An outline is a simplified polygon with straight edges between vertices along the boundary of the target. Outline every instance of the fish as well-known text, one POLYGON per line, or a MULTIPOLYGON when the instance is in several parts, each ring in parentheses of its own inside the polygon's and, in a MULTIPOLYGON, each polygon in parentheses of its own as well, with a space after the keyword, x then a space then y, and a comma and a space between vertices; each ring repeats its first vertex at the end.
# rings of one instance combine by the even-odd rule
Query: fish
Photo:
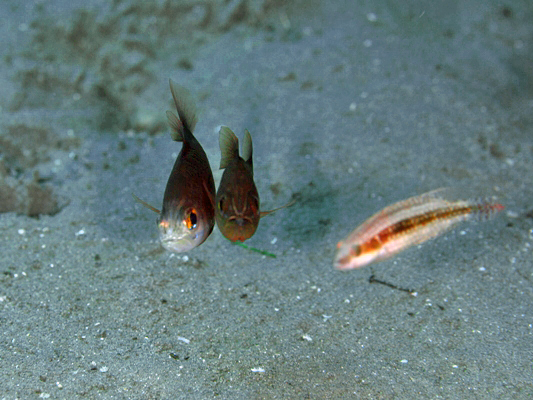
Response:
POLYGON ((243 242, 253 236, 256 231, 261 218, 278 210, 293 205, 294 201, 283 206, 269 211, 260 211, 260 201, 253 175, 253 148, 251 136, 248 130, 245 130, 242 147, 242 158, 239 154, 239 139, 229 127, 222 126, 219 133, 219 142, 221 153, 220 169, 225 169, 217 191, 215 202, 216 206, 215 213, 216 223, 223 236, 233 242, 243 242))
POLYGON ((442 188, 413 197, 388 206, 368 219, 337 244, 337 250, 334 262, 334 267, 341 270, 360 268, 372 263, 384 261, 410 247, 434 238, 453 228, 462 221, 474 219, 482 220, 487 219, 504 209, 504 205, 483 199, 479 200, 457 200, 452 197, 453 191, 442 188))
POLYGON ((162 210, 160 210, 141 200, 137 196, 133 195, 136 200, 146 207, 159 214, 157 222, 161 244, 166 250, 179 253, 189 251, 203 243, 212 232, 215 222, 215 184, 211 168, 206 154, 201 145, 193 134, 197 121, 195 105, 186 89, 169 79, 170 88, 178 114, 178 117, 171 111, 166 112, 167 118, 172 131, 170 136, 174 141, 183 143, 167 182, 163 198, 162 210))

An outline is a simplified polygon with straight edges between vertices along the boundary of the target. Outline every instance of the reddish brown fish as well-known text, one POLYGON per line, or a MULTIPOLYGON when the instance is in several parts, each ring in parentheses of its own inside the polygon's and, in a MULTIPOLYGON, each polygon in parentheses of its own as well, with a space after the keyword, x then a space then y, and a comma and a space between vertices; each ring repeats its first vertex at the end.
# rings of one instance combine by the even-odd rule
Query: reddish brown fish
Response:
MULTIPOLYGON (((202 147, 193 134, 197 119, 195 113, 195 107, 186 90, 170 80, 170 87, 179 117, 167 110, 167 117, 172 130, 171 136, 173 140, 183 144, 168 180, 164 195, 162 208, 158 222, 161 243, 165 249, 175 252, 183 252, 188 251, 198 246, 205 241, 212 231, 215 223, 215 187, 212 172, 206 155, 202 147)), ((159 213, 157 209, 137 198, 145 206, 159 213)))
MULTIPOLYGON (((279 209, 261 212, 258 192, 253 179, 252 142, 250 133, 245 129, 242 150, 243 157, 239 157, 239 140, 228 127, 221 127, 219 135, 219 141, 221 153, 220 169, 225 169, 216 196, 216 207, 215 211, 217 226, 225 237, 233 242, 238 241, 242 242, 250 238, 255 232, 258 226, 260 218, 279 209)), ((279 208, 290 206, 291 203, 279 208)))

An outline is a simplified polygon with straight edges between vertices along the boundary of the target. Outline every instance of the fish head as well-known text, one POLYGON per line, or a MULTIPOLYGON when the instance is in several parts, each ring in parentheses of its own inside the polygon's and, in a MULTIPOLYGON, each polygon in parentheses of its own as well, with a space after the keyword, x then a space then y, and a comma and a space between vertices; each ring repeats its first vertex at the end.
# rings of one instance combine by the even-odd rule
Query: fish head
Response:
POLYGON ((260 217, 259 204, 259 197, 254 185, 252 190, 237 196, 226 193, 217 196, 215 214, 217 225, 222 234, 228 239, 233 242, 239 241, 242 242, 253 236, 258 226, 260 217))
POLYGON ((335 258, 334 265, 336 269, 343 270, 354 269, 363 267, 375 261, 379 255, 379 250, 365 249, 362 245, 357 243, 343 242, 342 241, 337 244, 338 249, 335 258))
POLYGON ((196 247, 205 241, 213 229, 214 221, 208 215, 193 207, 187 207, 178 209, 173 212, 162 212, 158 224, 160 239, 163 247, 167 250, 174 252, 186 252, 196 247))

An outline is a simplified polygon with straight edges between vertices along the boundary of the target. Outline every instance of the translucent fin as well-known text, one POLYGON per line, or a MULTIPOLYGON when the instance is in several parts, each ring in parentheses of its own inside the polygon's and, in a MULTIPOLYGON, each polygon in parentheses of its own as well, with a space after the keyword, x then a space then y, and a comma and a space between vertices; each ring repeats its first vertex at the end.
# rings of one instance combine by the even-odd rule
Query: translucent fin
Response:
POLYGON ((184 127, 192 133, 194 129, 197 122, 196 111, 196 107, 194 102, 190 94, 187 89, 169 79, 169 83, 172 95, 175 103, 179 118, 181 121, 184 127))
POLYGON ((292 200, 292 201, 280 207, 267 211, 262 211, 260 212, 260 216, 261 218, 265 216, 275 212, 281 209, 290 207, 296 203, 296 200, 292 200))
POLYGON ((230 162, 239 157, 238 146, 238 139, 234 133, 227 126, 222 126, 219 132, 219 143, 221 152, 221 156, 220 169, 224 169, 228 166, 230 162))
POLYGON ((170 126, 172 130, 171 135, 172 140, 179 142, 183 142, 184 139, 183 132, 184 131, 182 122, 179 119, 175 114, 170 111, 166 111, 167 118, 170 126))
POLYGON ((136 195, 132 193, 132 195, 135 200, 136 201, 145 207, 153 211, 158 214, 160 214, 160 210, 152 206, 146 202, 137 197, 136 195))
POLYGON ((253 171, 253 163, 252 156, 253 150, 252 139, 250 134, 248 130, 245 130, 244 139, 243 137, 242 154, 242 158, 251 166, 253 171))

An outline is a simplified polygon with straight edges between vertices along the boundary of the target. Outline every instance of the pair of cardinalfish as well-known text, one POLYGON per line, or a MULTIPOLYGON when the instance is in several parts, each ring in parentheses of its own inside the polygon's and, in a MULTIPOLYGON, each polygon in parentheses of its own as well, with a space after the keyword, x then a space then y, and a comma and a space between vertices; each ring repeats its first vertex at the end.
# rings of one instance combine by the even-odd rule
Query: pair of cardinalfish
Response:
POLYGON ((343 240, 338 243, 334 266, 338 269, 345 270, 359 268, 375 262, 383 261, 412 246, 417 245, 441 235, 463 221, 489 219, 498 212, 504 209, 503 205, 485 199, 479 200, 457 200, 457 193, 452 189, 439 189, 398 202, 387 207, 371 217, 358 227, 343 240))
MULTIPOLYGON (((225 169, 217 193, 207 155, 193 133, 197 120, 195 106, 186 89, 169 80, 170 88, 177 110, 178 116, 168 110, 166 114, 172 131, 171 136, 174 141, 183 143, 182 148, 176 160, 166 186, 161 211, 133 195, 136 200, 146 207, 159 214, 158 224, 160 239, 163 247, 169 251, 178 252, 188 251, 202 244, 212 232, 216 220, 221 233, 232 242, 247 240, 254 234, 258 226, 260 218, 279 209, 268 211, 260 211, 259 195, 253 179, 252 142, 250 133, 245 131, 243 143, 243 157, 239 157, 239 141, 235 134, 227 127, 222 127, 219 134, 219 142, 222 155, 220 169, 225 169)), ((281 208, 293 205, 289 203, 281 208)))

